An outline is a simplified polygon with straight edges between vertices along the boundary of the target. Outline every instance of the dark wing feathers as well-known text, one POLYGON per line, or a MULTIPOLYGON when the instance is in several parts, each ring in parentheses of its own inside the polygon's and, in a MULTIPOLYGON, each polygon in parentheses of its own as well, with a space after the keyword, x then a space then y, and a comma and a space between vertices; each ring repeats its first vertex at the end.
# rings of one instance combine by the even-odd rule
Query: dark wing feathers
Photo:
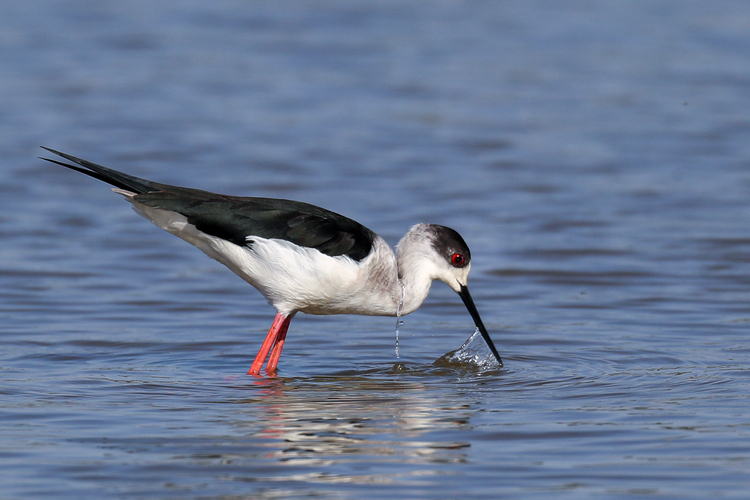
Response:
POLYGON ((122 173, 48 148, 43 148, 78 165, 72 165, 47 158, 43 159, 80 172, 120 188, 136 193, 134 200, 147 206, 180 213, 199 230, 242 246, 252 246, 252 236, 286 240, 303 247, 314 248, 329 256, 345 255, 359 262, 371 251, 374 233, 364 226, 351 219, 322 208, 301 202, 280 199, 240 197, 216 194, 205 191, 157 183, 122 173))
POLYGON ((166 186, 126 174, 49 148, 42 146, 42 148, 54 154, 64 158, 81 166, 70 165, 53 159, 41 158, 41 159, 75 170, 112 185, 116 187, 137 193, 143 193, 159 189, 166 186))

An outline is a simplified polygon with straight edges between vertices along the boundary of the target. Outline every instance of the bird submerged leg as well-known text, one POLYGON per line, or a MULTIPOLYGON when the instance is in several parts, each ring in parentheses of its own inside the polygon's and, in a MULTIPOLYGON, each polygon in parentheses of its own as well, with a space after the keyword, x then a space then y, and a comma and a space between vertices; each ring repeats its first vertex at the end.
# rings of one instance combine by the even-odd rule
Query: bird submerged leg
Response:
POLYGON ((272 375, 276 374, 276 369, 290 322, 294 314, 287 316, 281 313, 277 313, 273 323, 261 347, 248 372, 248 375, 258 375, 267 356, 272 347, 274 347, 266 367, 267 374, 272 375))

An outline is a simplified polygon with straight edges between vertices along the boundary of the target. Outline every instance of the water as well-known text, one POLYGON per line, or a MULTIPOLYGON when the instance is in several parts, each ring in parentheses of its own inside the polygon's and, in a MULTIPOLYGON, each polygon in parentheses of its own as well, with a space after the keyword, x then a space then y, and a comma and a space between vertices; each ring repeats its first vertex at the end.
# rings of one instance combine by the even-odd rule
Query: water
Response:
POLYGON ((478 372, 490 371, 492 370, 496 371, 502 368, 485 342, 481 335, 478 327, 473 334, 456 350, 448 353, 435 362, 435 364, 444 364, 450 368, 457 368, 462 365, 466 366, 478 372))
POLYGON ((119 2, 4 2, 0 8, 0 338, 0 477, 3 498, 425 498, 744 498, 750 488, 749 360, 750 290, 750 6, 745 2, 322 2, 119 2), (101 183, 37 160, 41 144, 156 180, 236 194, 255 194, 303 200, 352 216, 395 243, 413 222, 438 222, 458 229, 472 249, 471 292, 506 365, 500 371, 449 358, 473 332, 474 325, 455 293, 438 282, 423 308, 403 319, 398 359, 393 350, 393 318, 296 316, 275 379, 244 376, 274 314, 256 292, 197 250, 145 222, 101 183))
POLYGON ((399 356, 399 340, 400 328, 403 324, 402 315, 402 309, 405 293, 406 288, 404 283, 399 278, 399 283, 401 286, 401 297, 398 304, 397 309, 396 316, 395 339, 395 355, 397 359, 399 356))

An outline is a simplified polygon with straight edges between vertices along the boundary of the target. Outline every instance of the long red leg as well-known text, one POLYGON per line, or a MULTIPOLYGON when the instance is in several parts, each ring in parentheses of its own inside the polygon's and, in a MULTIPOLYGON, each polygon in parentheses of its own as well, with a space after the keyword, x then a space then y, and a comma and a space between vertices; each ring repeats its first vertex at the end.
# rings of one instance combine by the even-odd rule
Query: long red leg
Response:
POLYGON ((285 319, 276 338, 276 341, 270 355, 266 368, 266 373, 270 375, 274 375, 279 361, 280 355, 284 345, 289 325, 293 315, 291 315, 285 319))
POLYGON ((277 313, 273 323, 265 339, 248 372, 248 375, 258 375, 269 352, 275 343, 284 325, 287 325, 284 329, 284 337, 289 323, 290 317, 288 318, 281 313, 277 313))

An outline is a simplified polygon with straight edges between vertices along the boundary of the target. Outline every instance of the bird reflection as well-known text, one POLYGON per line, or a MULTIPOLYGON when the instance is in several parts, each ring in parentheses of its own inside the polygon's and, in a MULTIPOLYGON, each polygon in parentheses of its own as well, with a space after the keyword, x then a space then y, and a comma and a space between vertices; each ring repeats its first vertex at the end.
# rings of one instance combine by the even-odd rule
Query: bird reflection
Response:
MULTIPOLYGON (((469 444, 458 438, 464 434, 474 410, 466 403, 454 404, 454 397, 435 400, 436 388, 429 388, 418 382, 376 378, 369 374, 365 377, 355 376, 309 378, 302 380, 280 378, 258 379, 252 385, 254 397, 235 402, 246 406, 247 420, 234 420, 237 430, 269 442, 262 445, 269 449, 264 458, 289 465, 314 467, 315 471, 303 472, 319 480, 355 482, 390 481, 387 477, 338 477, 317 468, 350 461, 377 463, 412 464, 408 474, 420 475, 418 464, 430 464, 434 473, 434 463, 460 463, 467 460, 466 453, 469 444)), ((406 470, 402 470, 395 475, 402 478, 406 470)))

